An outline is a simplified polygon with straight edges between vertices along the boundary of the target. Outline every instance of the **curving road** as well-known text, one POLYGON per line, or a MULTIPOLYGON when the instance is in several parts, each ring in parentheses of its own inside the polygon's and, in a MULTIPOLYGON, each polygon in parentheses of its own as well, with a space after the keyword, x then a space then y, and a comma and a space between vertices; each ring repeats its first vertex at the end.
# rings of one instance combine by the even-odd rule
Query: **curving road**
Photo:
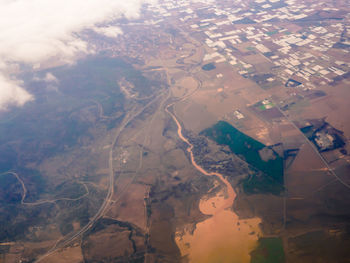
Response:
POLYGON ((97 220, 101 218, 105 213, 109 207, 110 203, 113 203, 112 199, 114 192, 114 179, 113 156, 113 151, 116 145, 118 139, 121 133, 129 123, 133 120, 139 115, 147 108, 162 96, 164 92, 163 92, 149 102, 143 107, 134 113, 135 114, 128 113, 123 122, 116 132, 113 138, 112 142, 110 146, 109 157, 109 185, 107 194, 104 200, 99 209, 96 213, 90 220, 87 224, 78 231, 72 235, 62 239, 58 240, 54 246, 47 252, 34 261, 36 263, 41 261, 54 253, 58 250, 66 246, 83 234, 89 230, 97 220))
POLYGON ((59 198, 51 200, 41 200, 34 202, 26 202, 24 201, 26 197, 27 193, 27 189, 23 181, 19 176, 18 174, 12 171, 8 171, 1 174, 0 175, 11 174, 17 178, 21 185, 23 190, 23 193, 21 199, 21 204, 24 205, 32 206, 39 205, 47 203, 54 203, 58 201, 65 201, 63 200, 70 201, 76 201, 81 199, 85 197, 89 194, 89 190, 87 186, 84 182, 78 182, 80 183, 83 185, 84 185, 86 193, 79 197, 75 198, 59 198))

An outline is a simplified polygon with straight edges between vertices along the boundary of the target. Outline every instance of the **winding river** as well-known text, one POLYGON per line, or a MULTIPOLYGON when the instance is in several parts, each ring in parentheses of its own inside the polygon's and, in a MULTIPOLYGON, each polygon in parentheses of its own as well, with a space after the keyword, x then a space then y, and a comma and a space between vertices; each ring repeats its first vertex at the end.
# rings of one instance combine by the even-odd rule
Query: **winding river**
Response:
POLYGON ((175 239, 181 253, 190 262, 197 263, 235 263, 233 262, 241 263, 250 262, 250 252, 256 247, 258 239, 261 233, 259 226, 261 219, 259 218, 246 219, 240 220, 238 216, 232 209, 236 194, 230 183, 220 173, 208 172, 196 163, 193 152, 193 146, 189 141, 182 133, 182 126, 174 114, 168 109, 174 104, 170 104, 165 109, 177 125, 177 133, 181 140, 188 144, 187 150, 190 155, 192 165, 201 173, 207 176, 215 176, 225 187, 213 197, 204 196, 200 201, 199 208, 202 213, 211 217, 201 222, 197 223, 194 230, 192 225, 177 231, 175 239))

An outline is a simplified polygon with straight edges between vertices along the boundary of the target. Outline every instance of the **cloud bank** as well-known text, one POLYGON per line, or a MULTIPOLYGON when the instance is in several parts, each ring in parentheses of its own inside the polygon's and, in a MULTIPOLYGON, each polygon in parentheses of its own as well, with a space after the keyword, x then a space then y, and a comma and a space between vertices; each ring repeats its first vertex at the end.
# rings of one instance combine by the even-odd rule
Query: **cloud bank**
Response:
POLYGON ((110 37, 114 37, 123 32, 116 27, 99 27, 97 26, 121 17, 133 19, 138 17, 143 3, 151 0, 37 0, 0 0, 0 109, 4 109, 9 105, 16 105, 20 106, 33 98, 28 92, 24 90, 20 82, 11 79, 11 70, 14 65, 21 63, 32 65, 54 58, 66 62, 74 61, 74 57, 79 53, 89 53, 92 51, 88 49, 88 43, 78 37, 78 33, 85 29, 90 29, 110 37))
POLYGON ((6 78, 0 74, 0 110, 2 110, 6 109, 8 105, 13 105, 22 106, 28 101, 33 99, 32 96, 27 91, 20 87, 20 83, 18 81, 14 81, 6 78))

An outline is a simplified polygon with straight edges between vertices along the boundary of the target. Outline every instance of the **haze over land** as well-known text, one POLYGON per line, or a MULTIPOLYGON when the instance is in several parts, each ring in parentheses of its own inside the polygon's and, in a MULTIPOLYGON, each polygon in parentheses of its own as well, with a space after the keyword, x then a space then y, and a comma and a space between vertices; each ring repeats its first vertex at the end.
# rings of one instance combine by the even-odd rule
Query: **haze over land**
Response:
POLYGON ((0 108, 5 108, 9 104, 21 105, 34 98, 23 87, 19 80, 12 80, 12 73, 17 73, 23 64, 34 68, 39 67, 41 63, 47 64, 66 63, 74 63, 79 55, 95 54, 96 49, 93 45, 89 44, 83 31, 92 30, 109 37, 115 37, 123 32, 119 28, 108 24, 118 18, 133 19, 138 18, 142 4, 146 2, 141 0, 127 1, 117 1, 107 0, 97 1, 93 0, 85 1, 78 0, 68 1, 55 1, 34 0, 28 1, 23 0, 17 1, 2 0, 0 4, 0 28, 1 32, 0 41, 0 55, 1 61, 0 68, 1 72, 0 79, 1 86, 0 93, 0 108))
POLYGON ((350 6, 344 1, 281 0, 219 1, 84 1, 0 0, 0 263, 25 262, 217 262, 349 262, 350 165, 349 148, 350 127, 348 111, 350 64, 350 6))

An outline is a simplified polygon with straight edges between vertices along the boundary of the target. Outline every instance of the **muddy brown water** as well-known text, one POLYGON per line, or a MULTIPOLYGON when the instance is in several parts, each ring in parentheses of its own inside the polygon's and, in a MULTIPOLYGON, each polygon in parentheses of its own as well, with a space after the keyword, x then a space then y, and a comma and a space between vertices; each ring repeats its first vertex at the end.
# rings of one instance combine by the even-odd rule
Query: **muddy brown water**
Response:
POLYGON ((226 186, 213 197, 204 196, 200 201, 199 208, 202 213, 210 216, 209 218, 196 224, 194 232, 191 225, 183 229, 179 229, 176 233, 175 238, 176 243, 180 250, 182 256, 187 257, 189 262, 196 263, 216 262, 227 263, 237 262, 241 263, 250 262, 250 252, 257 246, 257 242, 261 232, 259 225, 262 222, 260 218, 245 219, 241 220, 236 213, 232 209, 236 194, 230 183, 219 173, 208 172, 196 163, 192 150, 194 146, 182 135, 182 127, 174 114, 168 110, 171 105, 166 108, 166 112, 173 118, 178 128, 177 132, 180 139, 189 145, 187 150, 190 154, 192 164, 198 171, 207 176, 214 176, 226 186))

